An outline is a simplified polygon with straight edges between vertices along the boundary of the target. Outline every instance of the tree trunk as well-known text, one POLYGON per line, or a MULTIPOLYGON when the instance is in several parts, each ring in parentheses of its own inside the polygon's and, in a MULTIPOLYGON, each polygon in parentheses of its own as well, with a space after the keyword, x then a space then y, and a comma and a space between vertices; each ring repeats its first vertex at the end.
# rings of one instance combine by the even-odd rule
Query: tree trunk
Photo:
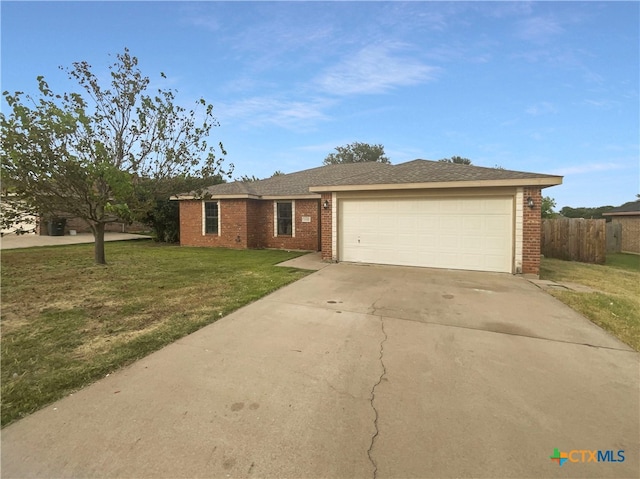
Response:
POLYGON ((98 222, 92 226, 92 230, 94 235, 95 242, 94 249, 94 253, 95 263, 98 264, 105 265, 106 263, 104 243, 105 223, 98 222))

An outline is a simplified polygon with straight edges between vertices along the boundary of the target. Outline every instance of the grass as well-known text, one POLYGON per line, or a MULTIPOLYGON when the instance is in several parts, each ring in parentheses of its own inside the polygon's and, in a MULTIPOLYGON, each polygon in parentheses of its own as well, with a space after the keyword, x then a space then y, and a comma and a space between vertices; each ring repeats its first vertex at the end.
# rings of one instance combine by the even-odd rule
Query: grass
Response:
POLYGON ((608 254, 605 266, 543 258, 541 265, 541 278, 560 282, 570 282, 582 284, 597 291, 588 293, 554 290, 548 292, 621 340, 636 350, 640 352, 640 256, 628 254, 608 254))
POLYGON ((2 251, 2 311, 0 321, 2 425, 6 425, 148 354, 309 273, 301 270, 273 265, 300 255, 296 252, 265 250, 233 250, 206 248, 183 248, 156 244, 148 241, 106 243, 107 267, 93 264, 93 244, 2 251))

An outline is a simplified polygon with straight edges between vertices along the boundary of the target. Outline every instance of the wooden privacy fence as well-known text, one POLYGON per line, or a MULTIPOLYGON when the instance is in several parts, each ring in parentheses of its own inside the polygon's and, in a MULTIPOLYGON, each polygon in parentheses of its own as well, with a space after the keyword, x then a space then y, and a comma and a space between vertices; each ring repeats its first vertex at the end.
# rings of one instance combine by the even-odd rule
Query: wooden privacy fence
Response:
POLYGON ((617 253, 621 252, 622 248, 622 224, 610 222, 606 224, 606 253, 617 253))
POLYGON ((604 219, 589 219, 559 218, 557 219, 544 219, 542 223, 541 253, 546 257, 590 263, 604 264, 606 259, 606 232, 604 219))

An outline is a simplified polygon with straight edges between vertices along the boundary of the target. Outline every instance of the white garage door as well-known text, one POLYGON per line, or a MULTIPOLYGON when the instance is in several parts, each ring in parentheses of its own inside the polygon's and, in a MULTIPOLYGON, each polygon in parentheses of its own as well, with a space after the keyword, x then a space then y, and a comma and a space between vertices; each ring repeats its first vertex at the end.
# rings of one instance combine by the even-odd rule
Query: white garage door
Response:
POLYGON ((345 261, 499 272, 512 272, 513 199, 509 197, 475 197, 471 198, 406 198, 357 200, 353 199, 341 200, 339 204, 339 260, 345 261))

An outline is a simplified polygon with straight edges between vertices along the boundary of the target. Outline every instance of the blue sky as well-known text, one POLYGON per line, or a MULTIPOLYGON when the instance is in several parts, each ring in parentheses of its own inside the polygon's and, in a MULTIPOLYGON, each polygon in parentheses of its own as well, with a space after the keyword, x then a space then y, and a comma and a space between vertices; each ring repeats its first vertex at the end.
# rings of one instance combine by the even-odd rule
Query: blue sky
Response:
POLYGON ((57 67, 86 59, 104 77, 112 55, 128 47, 155 85, 178 89, 180 103, 189 107, 201 96, 213 104, 221 126, 213 130, 212 140, 224 142, 228 162, 235 165, 234 178, 244 174, 267 177, 279 169, 286 173, 318 166, 335 147, 356 141, 383 144, 392 163, 459 155, 470 158, 476 165, 563 175, 565 184, 545 190, 561 206, 620 205, 640 193, 639 2, 254 2, 1 2, 2 90, 36 92, 36 77, 43 74, 55 91, 72 91, 77 89, 57 67))

